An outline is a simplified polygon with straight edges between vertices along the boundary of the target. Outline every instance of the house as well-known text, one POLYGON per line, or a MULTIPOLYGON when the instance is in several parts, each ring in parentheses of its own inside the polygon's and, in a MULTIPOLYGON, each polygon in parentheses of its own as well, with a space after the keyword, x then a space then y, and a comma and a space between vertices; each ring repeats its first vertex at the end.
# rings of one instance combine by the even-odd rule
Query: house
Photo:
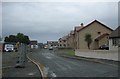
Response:
POLYGON ((76 48, 79 49, 88 49, 87 42, 85 40, 85 36, 86 34, 90 34, 92 39, 92 43, 90 45, 90 49, 97 49, 102 45, 106 44, 107 46, 109 44, 109 40, 108 42, 109 38, 108 38, 109 34, 111 34, 113 30, 107 26, 97 20, 95 20, 93 21, 85 26, 84 26, 82 22, 81 27, 81 28, 74 33, 78 34, 76 36, 76 44, 77 42, 76 48))
POLYGON ((49 47, 47 48, 52 47, 54 48, 55 46, 55 48, 58 47, 58 41, 47 41, 47 46, 49 47))
POLYGON ((35 49, 39 48, 38 47, 38 44, 37 40, 34 40, 30 41, 30 48, 35 49))
POLYGON ((68 35, 67 35, 65 36, 64 36, 58 40, 59 46, 59 48, 67 48, 68 47, 67 44, 68 46, 67 41, 68 35))
POLYGON ((83 23, 82 22, 80 26, 75 26, 74 29, 74 48, 77 49, 78 49, 79 45, 78 41, 79 39, 78 31, 84 27, 83 23))
POLYGON ((120 26, 118 27, 110 34, 109 39, 109 50, 118 50, 118 47, 120 47, 120 26))
POLYGON ((73 48, 73 50, 75 46, 74 42, 75 34, 74 36, 74 31, 73 30, 69 32, 71 33, 68 34, 67 41, 67 47, 69 48, 73 48))

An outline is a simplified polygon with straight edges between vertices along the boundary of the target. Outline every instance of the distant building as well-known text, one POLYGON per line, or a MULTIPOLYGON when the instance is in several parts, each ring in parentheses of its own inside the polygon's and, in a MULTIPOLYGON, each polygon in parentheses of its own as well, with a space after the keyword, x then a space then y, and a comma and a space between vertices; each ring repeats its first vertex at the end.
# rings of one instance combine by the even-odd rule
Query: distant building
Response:
POLYGON ((67 48, 68 47, 67 44, 68 46, 67 40, 68 36, 64 36, 58 40, 59 46, 59 48, 67 48))
POLYGON ((38 43, 38 48, 43 48, 44 46, 44 44, 42 43, 38 43))
POLYGON ((115 29, 110 35, 109 38, 109 49, 112 50, 118 50, 118 47, 120 47, 120 25, 117 29, 116 27, 116 31, 115 29))
POLYGON ((39 48, 38 47, 38 44, 37 40, 34 40, 30 41, 30 48, 35 49, 39 48))
POLYGON ((70 31, 69 35, 68 33, 67 42, 67 48, 75 48, 75 43, 74 45, 75 38, 74 31, 70 31))
POLYGON ((58 41, 47 41, 47 46, 50 47, 58 47, 58 41))

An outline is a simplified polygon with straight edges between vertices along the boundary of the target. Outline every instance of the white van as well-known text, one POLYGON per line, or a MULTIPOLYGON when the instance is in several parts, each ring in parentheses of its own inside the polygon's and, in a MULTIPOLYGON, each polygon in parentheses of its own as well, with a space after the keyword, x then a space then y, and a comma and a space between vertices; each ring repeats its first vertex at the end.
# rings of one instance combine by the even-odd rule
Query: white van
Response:
POLYGON ((15 51, 14 50, 14 45, 10 44, 5 44, 4 50, 7 52, 15 51))

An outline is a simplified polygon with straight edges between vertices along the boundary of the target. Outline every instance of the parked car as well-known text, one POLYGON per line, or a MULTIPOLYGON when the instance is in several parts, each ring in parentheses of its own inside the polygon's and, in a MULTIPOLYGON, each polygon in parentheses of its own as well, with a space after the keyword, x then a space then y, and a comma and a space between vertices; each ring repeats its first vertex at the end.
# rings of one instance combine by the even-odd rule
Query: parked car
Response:
POLYGON ((53 47, 49 47, 49 50, 53 50, 53 47))
POLYGON ((109 46, 107 45, 102 45, 98 48, 100 49, 107 50, 109 50, 109 46))

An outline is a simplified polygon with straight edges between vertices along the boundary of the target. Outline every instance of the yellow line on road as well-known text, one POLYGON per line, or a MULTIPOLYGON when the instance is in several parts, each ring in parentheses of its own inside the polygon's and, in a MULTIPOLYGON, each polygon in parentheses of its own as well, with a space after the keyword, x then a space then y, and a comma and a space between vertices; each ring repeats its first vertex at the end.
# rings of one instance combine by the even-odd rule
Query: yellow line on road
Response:
POLYGON ((27 55, 27 58, 31 61, 36 65, 38 65, 36 66, 40 69, 39 70, 41 73, 42 78, 45 79, 47 78, 47 76, 43 71, 44 66, 41 64, 32 59, 27 55))

